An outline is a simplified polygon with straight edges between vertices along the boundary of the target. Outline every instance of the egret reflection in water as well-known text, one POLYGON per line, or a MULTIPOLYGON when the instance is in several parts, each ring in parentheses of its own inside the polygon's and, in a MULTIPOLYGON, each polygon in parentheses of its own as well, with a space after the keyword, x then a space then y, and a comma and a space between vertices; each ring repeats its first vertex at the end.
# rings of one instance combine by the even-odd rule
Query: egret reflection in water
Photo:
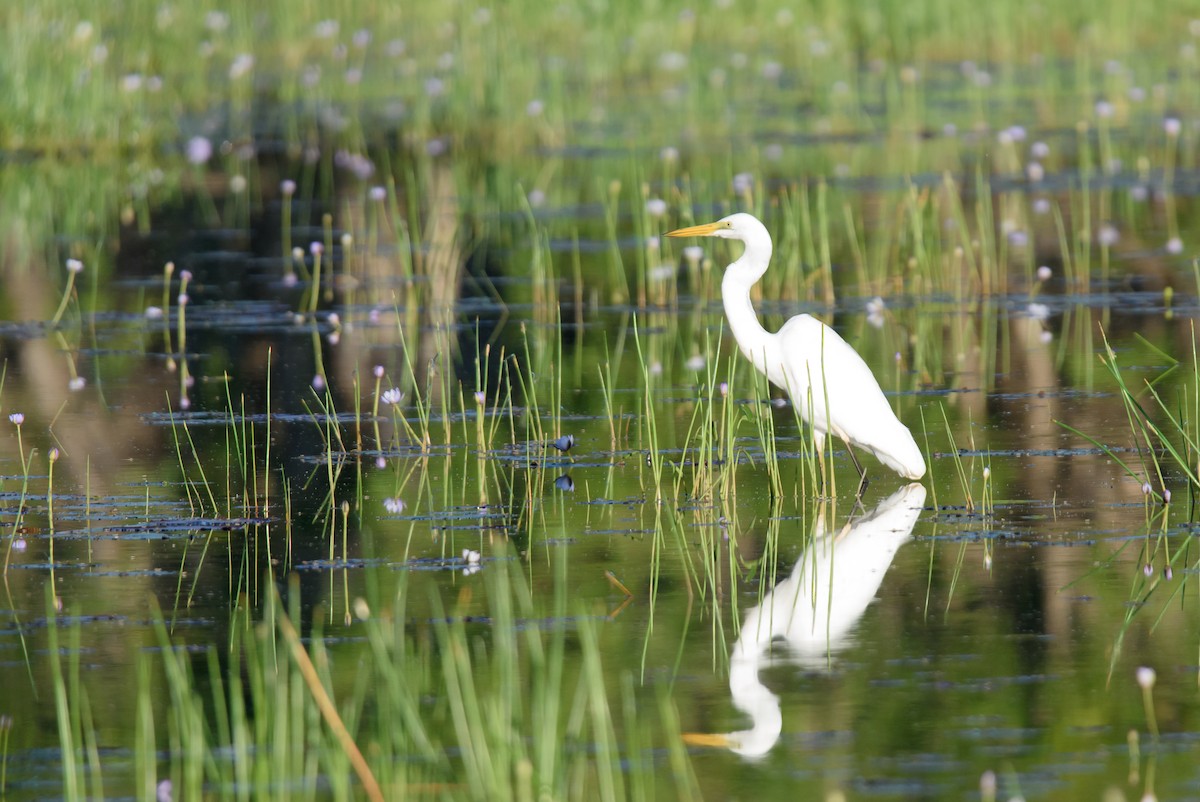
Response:
POLYGON ((782 713, 778 697, 759 680, 760 670, 780 661, 816 669, 826 667, 829 657, 851 644, 853 629, 876 594, 884 576, 900 546, 909 538, 924 505, 926 490, 920 483, 910 483, 879 503, 870 513, 851 521, 838 532, 824 532, 824 516, 818 521, 812 544, 802 552, 790 574, 765 595, 760 604, 748 611, 731 655, 729 680, 734 706, 751 717, 751 729, 721 734, 686 733, 683 740, 695 745, 718 745, 747 757, 762 757, 776 744, 782 731, 782 713), (772 654, 776 639, 783 640, 784 649, 772 654))

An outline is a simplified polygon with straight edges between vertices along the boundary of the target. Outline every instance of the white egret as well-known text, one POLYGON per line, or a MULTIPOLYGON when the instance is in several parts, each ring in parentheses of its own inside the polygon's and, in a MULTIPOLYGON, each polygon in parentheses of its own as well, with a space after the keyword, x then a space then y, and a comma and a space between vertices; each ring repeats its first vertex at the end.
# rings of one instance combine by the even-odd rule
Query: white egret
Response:
POLYGON ((770 382, 787 391, 803 420, 813 427, 817 451, 821 455, 826 434, 832 433, 844 441, 860 477, 859 495, 866 484, 866 475, 853 452, 854 446, 872 453, 884 464, 907 479, 916 480, 925 475, 926 463, 910 431, 894 414, 872 372, 856 351, 835 331, 807 313, 791 317, 777 333, 769 332, 760 324, 750 298, 751 287, 766 273, 772 252, 772 240, 765 226, 751 214, 737 213, 709 223, 671 231, 665 236, 674 237, 708 236, 740 240, 746 245, 743 254, 725 269, 721 290, 726 317, 741 351, 770 382))

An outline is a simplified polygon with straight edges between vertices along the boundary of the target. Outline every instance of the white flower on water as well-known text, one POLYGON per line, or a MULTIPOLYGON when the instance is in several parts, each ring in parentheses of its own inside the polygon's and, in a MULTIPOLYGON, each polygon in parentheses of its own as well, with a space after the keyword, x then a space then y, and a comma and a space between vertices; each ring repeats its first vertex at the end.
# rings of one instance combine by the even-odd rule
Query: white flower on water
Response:
POLYGON ((389 513, 396 514, 400 514, 405 510, 406 506, 405 502, 399 497, 391 497, 383 500, 383 504, 385 508, 389 513))
POLYGON ((1045 320, 1049 317, 1050 313, 1049 307, 1044 304, 1036 302, 1031 302, 1026 307, 1025 312, 1027 316, 1035 320, 1045 320))
POLYGON ((877 329, 882 328, 885 321, 886 303, 881 297, 877 296, 866 303, 867 320, 868 324, 877 329))

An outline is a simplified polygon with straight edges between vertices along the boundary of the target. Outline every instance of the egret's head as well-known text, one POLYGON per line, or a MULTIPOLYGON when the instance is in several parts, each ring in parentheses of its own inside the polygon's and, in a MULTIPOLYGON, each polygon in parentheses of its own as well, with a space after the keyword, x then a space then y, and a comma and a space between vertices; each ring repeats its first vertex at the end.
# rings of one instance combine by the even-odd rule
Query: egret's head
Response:
POLYGON ((741 240, 745 241, 768 236, 765 227, 754 216, 743 213, 735 213, 717 221, 675 230, 667 233, 667 237, 685 237, 708 236, 741 240))

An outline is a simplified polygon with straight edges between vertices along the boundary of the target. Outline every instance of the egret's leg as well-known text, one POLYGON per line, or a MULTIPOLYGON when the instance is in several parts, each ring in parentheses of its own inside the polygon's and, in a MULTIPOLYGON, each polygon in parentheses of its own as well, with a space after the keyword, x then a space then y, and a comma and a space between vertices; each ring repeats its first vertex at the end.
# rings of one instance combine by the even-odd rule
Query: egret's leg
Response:
POLYGON ((814 431, 813 435, 813 445, 816 451, 820 468, 821 480, 821 490, 822 494, 827 493, 829 486, 824 449, 824 435, 818 431, 814 431))
POLYGON ((860 480, 856 494, 856 498, 861 502, 861 498, 869 483, 866 473, 859 462, 850 443, 848 441, 846 444, 848 452, 854 465, 860 476, 860 480))

